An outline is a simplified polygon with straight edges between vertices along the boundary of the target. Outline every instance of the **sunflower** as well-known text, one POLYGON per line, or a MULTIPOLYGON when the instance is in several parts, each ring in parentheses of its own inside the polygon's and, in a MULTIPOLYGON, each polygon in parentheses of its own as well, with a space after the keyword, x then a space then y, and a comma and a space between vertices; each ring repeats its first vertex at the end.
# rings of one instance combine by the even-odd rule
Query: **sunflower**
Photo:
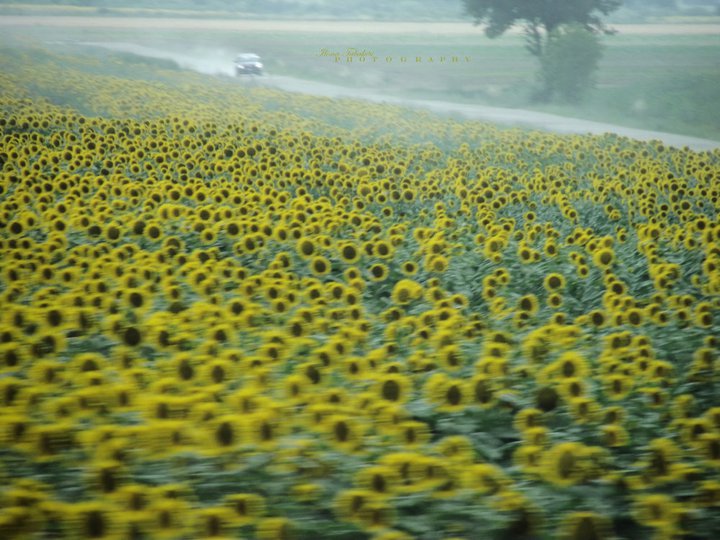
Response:
POLYGON ((330 261, 326 257, 320 256, 313 256, 310 262, 310 268, 313 275, 321 277, 326 275, 330 273, 332 267, 330 261))
POLYGON ((636 497, 632 507, 632 514, 634 518, 639 524, 659 529, 664 528, 672 528, 676 525, 679 515, 679 505, 671 496, 663 494, 644 494, 636 497))
POLYGON ((396 517, 396 512, 392 505, 387 502, 380 500, 372 500, 363 505, 358 514, 357 524, 363 529, 369 531, 381 531, 386 529, 393 525, 396 517))
POLYGON ((574 377, 581 378, 587 375, 589 371, 589 368, 587 362, 580 354, 572 352, 568 352, 561 355, 556 361, 551 364, 551 368, 560 378, 572 378, 574 377))
POLYGON ((524 444, 518 447, 517 447, 513 454, 513 461, 524 473, 534 475, 540 473, 540 461, 542 454, 543 448, 540 446, 529 444, 524 444))
POLYGON ((6 414, 0 417, 0 442, 8 447, 16 447, 19 449, 26 446, 28 439, 28 433, 30 429, 31 422, 29 418, 23 414, 6 414))
POLYGON ((539 305, 537 297, 533 294, 527 294, 519 299, 517 306, 520 311, 526 313, 530 315, 534 315, 537 313, 539 305))
POLYGON ((604 378, 603 383, 604 381, 605 395, 611 400, 616 401, 625 399, 629 395, 633 388, 634 382, 632 378, 625 375, 618 374, 616 375, 610 375, 604 378))
POLYGON ((569 378, 562 379, 559 385, 557 385, 557 389, 564 399, 569 400, 577 398, 585 397, 587 393, 587 384, 584 379, 576 377, 567 377, 569 378))
POLYGON ((405 261, 400 265, 400 269, 402 273, 409 277, 415 276, 419 272, 419 268, 418 264, 414 261, 405 261))
POLYGON ((475 461, 476 453, 473 443, 468 437, 460 435, 450 436, 445 437, 436 443, 434 448, 436 452, 453 462, 465 465, 471 464, 475 461))
POLYGON ((480 374, 473 376, 470 382, 471 398, 473 404, 485 409, 489 409, 495 405, 497 398, 497 392, 494 386, 492 377, 486 374, 480 374))
POLYGON ((381 263, 377 263, 372 265, 369 269, 369 273, 371 281, 378 282, 384 281, 388 276, 389 272, 388 267, 381 263))
POLYGON ((161 241, 163 237, 163 230, 160 224, 156 222, 148 222, 144 227, 142 233, 147 239, 155 241, 161 241))
POLYGON ((513 421, 513 425, 517 431, 523 432, 528 429, 540 426, 542 422, 542 412, 540 409, 532 408, 524 408, 517 413, 513 421))
POLYGON ((437 353, 441 366, 450 371, 456 371, 462 368, 465 362, 459 347, 456 345, 448 345, 441 348, 437 353))
POLYGON ((713 314, 709 311, 703 310, 699 310, 696 308, 693 319, 695 326, 705 329, 709 328, 713 325, 714 319, 713 314))
POLYGON ((596 250, 593 254, 593 261, 597 267, 604 269, 608 268, 612 265, 615 260, 615 255, 613 251, 610 247, 603 247, 596 250))
POLYGON ((605 324, 607 320, 607 316, 603 310, 596 309, 591 311, 587 313, 588 320, 593 327, 598 328, 602 328, 605 324))
POLYGON ((129 324, 121 326, 118 330, 117 336, 121 343, 126 346, 134 348, 138 347, 142 344, 144 336, 142 331, 137 326, 129 324))
POLYGON ((644 321, 644 310, 637 308, 629 308, 624 314, 624 318, 630 326, 638 327, 642 325, 644 321))
POLYGON ((195 357, 188 353, 179 353, 170 359, 169 368, 172 374, 179 380, 183 382, 189 382, 197 379, 198 373, 199 363, 195 357))
POLYGON ((584 479, 585 473, 588 466, 587 457, 589 448, 577 442, 566 442, 555 445, 543 455, 540 472, 545 480, 553 484, 563 487, 574 485, 580 482, 584 479))
POLYGON ((377 378, 375 383, 376 389, 376 393, 379 399, 393 403, 403 403, 409 399, 409 394, 411 390, 411 381, 406 377, 396 373, 387 373, 377 378))
MULTIPOLYGON (((212 385, 219 385, 226 384, 234 379, 234 375, 236 366, 229 360, 217 358, 203 363, 198 369, 199 379, 204 381, 212 385)), ((182 368, 183 364, 178 368, 182 368)))
POLYGON ((333 509, 336 515, 343 521, 354 523, 358 523, 362 508, 377 501, 378 497, 373 491, 362 489, 352 489, 339 492, 333 502, 333 509))
POLYGON ((458 412, 464 410, 468 404, 470 398, 467 386, 464 382, 459 380, 448 379, 436 389, 432 397, 432 401, 437 405, 437 410, 441 412, 458 412))
POLYGON ((118 518, 118 511, 113 505, 101 501, 96 502, 85 502, 66 505, 63 514, 63 529, 74 538, 83 539, 91 539, 112 540, 121 538, 121 524, 118 518))
POLYGON ((549 431, 546 427, 539 426, 538 427, 526 429, 522 434, 523 439, 527 445, 533 446, 544 447, 548 441, 549 437, 549 431))
POLYGON ((587 539, 602 540, 609 539, 614 537, 611 525, 611 521, 608 517, 592 512, 572 512, 563 517, 558 533, 558 538, 565 540, 589 540, 587 539))
POLYGON ((346 242, 338 245, 338 252, 342 261, 348 264, 354 264, 360 259, 361 253, 355 244, 350 242, 346 242))
POLYGON ((235 451, 241 443, 245 441, 246 437, 244 429, 244 418, 239 415, 230 415, 226 414, 213 418, 204 427, 207 444, 203 445, 202 452, 210 456, 219 455, 235 451))
POLYGON ((292 486, 292 496, 299 502, 308 504, 316 502, 322 497, 324 491, 322 486, 316 483, 310 482, 303 483, 292 486))
POLYGON ((713 480, 703 480, 697 488, 697 495, 695 501, 698 504, 702 507, 709 508, 720 506, 720 482, 713 480))
POLYGON ((243 526, 257 522, 266 513, 266 501, 262 496, 252 493, 239 493, 225 496, 223 500, 225 506, 231 510, 233 514, 232 520, 235 525, 239 526, 243 526))
POLYGON ((601 431, 603 438, 604 444, 609 447, 614 448, 627 446, 630 439, 629 434, 625 428, 616 424, 610 424, 601 427, 601 431))
POLYGON ((591 398, 583 396, 571 398, 568 401, 568 405, 576 423, 581 424, 596 421, 599 411, 599 405, 591 398))
POLYGON ((455 498, 459 493, 459 489, 462 488, 460 474, 460 466, 453 463, 437 465, 434 485, 432 489, 431 497, 435 499, 440 499, 455 498))
POLYGON ((57 461, 61 459, 63 454, 72 448, 75 444, 74 433, 75 431, 67 421, 62 421, 51 424, 39 425, 34 425, 29 431, 27 448, 33 453, 33 460, 40 463, 57 461))
POLYGON ((370 465, 360 470, 356 475, 355 480, 357 485, 360 489, 368 491, 374 494, 375 498, 392 496, 400 484, 400 479, 398 473, 392 468, 386 465, 370 465))
POLYGON ((251 442, 260 448, 271 449, 277 446, 279 437, 284 433, 283 424, 271 411, 265 410, 251 415, 247 423, 247 431, 251 442))
POLYGON ((410 420, 410 416, 406 409, 401 405, 377 400, 368 405, 368 409, 374 414, 374 423, 379 431, 390 436, 396 436, 398 432, 398 426, 402 423, 410 420))
POLYGON ((221 539, 226 538, 233 532, 236 527, 235 515, 232 510, 224 506, 206 507, 197 509, 192 512, 193 527, 195 531, 195 537, 199 539, 221 539))
POLYGON ((190 527, 190 512, 191 508, 189 504, 181 499, 176 497, 160 498, 151 504, 148 509, 148 533, 154 538, 168 539, 180 537, 188 534, 190 527))
POLYGON ((313 256, 317 252, 317 248, 315 242, 310 238, 306 237, 302 237, 297 241, 296 246, 296 250, 298 254, 303 258, 307 259, 313 256))
POLYGON ((64 330, 72 328, 72 322, 73 314, 72 310, 51 306, 51 307, 44 309, 42 313, 37 315, 39 318, 42 324, 49 328, 57 330, 64 330))
POLYGON ((447 270, 449 266, 449 259, 442 255, 435 255, 426 258, 424 266, 426 271, 438 274, 444 274, 447 270))
POLYGON ((430 430, 425 422, 409 420, 407 421, 399 422, 396 426, 397 438, 399 438, 404 446, 409 448, 420 447, 426 443, 430 438, 430 430))
POLYGON ((67 341, 65 332, 60 330, 44 329, 35 333, 30 340, 29 353, 34 359, 40 359, 45 357, 62 353, 67 348, 67 341))
POLYGON ((132 515, 137 513, 139 518, 144 519, 148 508, 152 501, 153 492, 148 486, 137 484, 129 484, 119 488, 116 492, 112 494, 112 498, 126 514, 132 515))
POLYGON ((463 476, 463 481, 465 486, 479 494, 484 495, 495 495, 505 487, 510 485, 510 479, 506 477, 502 469, 492 464, 481 463, 468 466, 463 476))
POLYGON ((361 444, 363 432, 362 426, 357 420, 345 415, 332 415, 324 420, 324 425, 326 429, 326 436, 332 446, 342 452, 353 452, 357 450, 361 444))
POLYGON ((549 412, 557 408, 560 402, 560 395, 556 389, 551 386, 542 386, 536 391, 535 403, 538 409, 544 412, 549 412))
MULTIPOLYGON (((32 381, 40 385, 47 385, 51 387, 62 384, 66 378, 64 364, 53 360, 41 360, 35 362, 29 368, 27 373, 32 381)), ((9 343, 4 345, 0 345, 0 350, 5 352, 5 362, 9 370, 14 372, 18 365, 19 359, 24 352, 15 344, 9 343)), ((4 355, 2 351, 0 355, 4 355)))
POLYGON ((650 441, 647 447, 647 454, 642 463, 649 478, 653 483, 660 484, 675 481, 678 477, 678 461, 682 454, 681 450, 672 440, 665 438, 657 438, 650 441))
POLYGON ((696 435, 693 444, 693 446, 700 457, 706 465, 715 469, 720 468, 720 434, 716 433, 701 433, 703 434, 696 435))
POLYGON ((413 301, 422 298, 423 290, 422 286, 415 281, 408 279, 402 279, 395 283, 391 296, 394 304, 399 305, 405 305, 409 304, 413 301))
POLYGON ((394 251, 391 243, 385 240, 377 240, 374 244, 372 250, 373 255, 379 258, 384 259, 389 259, 393 257, 394 251))
POLYGON ((486 257, 492 260, 498 260, 499 257, 501 257, 501 252, 505 249, 507 241, 504 236, 500 235, 492 236, 485 241, 483 247, 483 252, 486 257))

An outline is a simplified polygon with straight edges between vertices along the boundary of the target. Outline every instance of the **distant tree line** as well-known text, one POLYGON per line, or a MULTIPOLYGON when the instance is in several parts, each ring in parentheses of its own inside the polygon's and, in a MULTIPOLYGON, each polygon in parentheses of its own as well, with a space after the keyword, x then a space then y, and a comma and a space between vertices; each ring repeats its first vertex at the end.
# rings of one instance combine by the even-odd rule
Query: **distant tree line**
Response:
MULTIPOLYGON (((136 9, 221 11, 258 16, 346 19, 430 20, 464 20, 463 0, 394 0, 390 2, 383 0, 302 0, 156 0, 150 3, 142 0, 0 0, 0 5, 34 5, 96 7, 105 11, 115 8, 136 9)), ((720 14, 720 0, 623 0, 623 5, 625 9, 638 14, 648 14, 690 12, 699 14, 710 12, 714 9, 720 14)), ((544 4, 539 0, 534 0, 529 4, 544 4)))

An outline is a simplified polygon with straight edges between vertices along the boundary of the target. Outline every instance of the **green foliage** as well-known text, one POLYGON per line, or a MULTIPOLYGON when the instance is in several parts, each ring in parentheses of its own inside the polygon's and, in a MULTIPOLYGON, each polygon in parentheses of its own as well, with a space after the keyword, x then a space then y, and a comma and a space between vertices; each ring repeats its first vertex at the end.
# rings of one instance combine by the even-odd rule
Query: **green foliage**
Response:
MULTIPOLYGON (((462 0, 466 11, 474 20, 475 24, 486 24, 486 34, 490 37, 497 37, 501 35, 513 25, 524 22, 532 48, 540 44, 541 35, 539 31, 551 32, 562 25, 576 23, 596 31, 605 31, 602 18, 621 6, 622 0, 575 0, 571 1, 547 0, 528 2, 521 0, 462 0)), ((542 50, 531 51, 539 56, 542 50)))
POLYGON ((490 38, 498 37, 515 24, 523 22, 526 39, 526 46, 529 52, 540 59, 542 87, 535 97, 540 101, 549 101, 556 96, 569 103, 577 103, 591 86, 591 77, 596 68, 601 55, 599 43, 592 33, 609 32, 601 19, 621 6, 621 0, 578 0, 572 1, 546 0, 533 2, 497 0, 463 0, 467 14, 473 17, 475 24, 486 24, 485 33, 490 38))
POLYGON ((540 59, 542 87, 538 97, 542 100, 549 101, 555 99, 570 103, 578 103, 593 84, 593 75, 596 70, 602 54, 602 48, 597 36, 579 25, 575 24, 557 29, 550 33, 543 55, 540 59))

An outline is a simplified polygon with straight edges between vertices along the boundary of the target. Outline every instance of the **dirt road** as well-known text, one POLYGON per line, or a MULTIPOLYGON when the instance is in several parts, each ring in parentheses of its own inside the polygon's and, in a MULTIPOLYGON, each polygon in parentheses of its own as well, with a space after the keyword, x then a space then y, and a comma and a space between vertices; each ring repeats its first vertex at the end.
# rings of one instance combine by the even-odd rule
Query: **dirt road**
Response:
POLYGON ((525 110, 494 107, 466 104, 444 101, 408 99, 385 95, 370 91, 281 76, 272 75, 263 79, 258 83, 288 91, 337 98, 350 98, 398 105, 429 110, 439 114, 459 114, 465 118, 559 133, 574 134, 596 134, 614 133, 622 136, 645 141, 658 140, 669 146, 678 147, 687 147, 697 151, 713 150, 720 149, 720 142, 711 140, 668 133, 643 130, 525 110))
POLYGON ((614 133, 621 136, 644 141, 656 140, 661 141, 666 145, 680 148, 687 147, 697 151, 720 150, 720 141, 716 141, 688 136, 630 128, 614 125, 525 110, 493 107, 432 100, 404 99, 362 90, 280 76, 270 76, 261 83, 288 91, 312 94, 336 98, 345 97, 366 100, 379 103, 388 103, 424 109, 440 114, 459 114, 465 118, 559 133, 574 134, 596 134, 614 133))
MULTIPOLYGON (((465 118, 559 133, 590 134, 612 133, 638 140, 658 140, 669 146, 690 148, 697 151, 720 150, 720 142, 706 139, 667 133, 643 130, 525 110, 493 107, 432 100, 407 99, 388 95, 373 90, 354 88, 278 75, 271 74, 246 80, 238 79, 238 84, 248 84, 272 87, 288 91, 334 98, 349 98, 414 107, 432 111, 441 114, 459 114, 465 118)), ((86 43, 86 45, 157 58, 172 60, 182 67, 210 75, 232 75, 232 57, 212 56, 194 56, 188 53, 170 52, 131 43, 86 43)))
MULTIPOLYGON (((462 35, 482 33, 482 29, 466 22, 435 23, 338 21, 303 21, 129 17, 71 16, 0 16, 0 28, 103 28, 149 30, 158 29, 231 30, 241 32, 260 31, 330 33, 361 33, 394 34, 400 33, 462 35)), ((720 142, 693 137, 642 130, 524 110, 500 108, 433 100, 404 99, 386 95, 374 90, 346 87, 277 75, 271 75, 261 78, 257 83, 290 91, 332 97, 361 99, 381 103, 391 103, 420 108, 443 114, 458 114, 468 118, 561 133, 598 134, 610 132, 640 140, 659 140, 670 146, 687 147, 697 150, 715 150, 720 148, 720 142)), ((158 58, 172 59, 183 67, 211 75, 232 74, 232 58, 216 55, 203 57, 155 49, 134 44, 95 43, 91 45, 158 58)), ((613 25, 617 31, 627 35, 720 35, 720 24, 649 24, 645 25, 613 25)))

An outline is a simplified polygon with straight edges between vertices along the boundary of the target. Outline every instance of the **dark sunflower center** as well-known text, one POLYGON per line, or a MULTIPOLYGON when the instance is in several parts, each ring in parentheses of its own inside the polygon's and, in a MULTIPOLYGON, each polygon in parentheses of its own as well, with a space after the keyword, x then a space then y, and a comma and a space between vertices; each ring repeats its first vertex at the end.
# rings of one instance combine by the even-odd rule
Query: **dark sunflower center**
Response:
POLYGON ((537 398, 537 402, 538 408, 546 412, 548 412, 556 408, 558 403, 559 397, 557 393, 553 388, 549 387, 543 387, 538 391, 537 398))
POLYGON ((115 491, 117 484, 117 480, 113 471, 111 470, 103 470, 101 473, 100 483, 104 492, 109 493, 115 491))
POLYGON ((216 439, 219 444, 223 446, 230 446, 234 441, 234 431, 231 425, 227 422, 223 422, 219 427, 216 432, 216 439))
POLYGON ((352 498, 352 499, 350 503, 350 507, 352 512, 355 513, 359 511, 362 507, 364 504, 365 500, 363 496, 357 495, 352 498))
POLYGON ((462 399, 462 395, 460 390, 457 386, 453 385, 448 390, 446 394, 448 403, 452 405, 458 405, 462 399))
POLYGON ((373 490, 380 493, 384 493, 387 486, 385 478, 381 475, 377 474, 373 476, 372 483, 373 490))
POLYGON ((182 380, 189 380, 193 378, 194 374, 194 369, 187 360, 183 360, 180 364, 179 371, 180 376, 182 380))
POLYGON ((225 374, 224 369, 220 366, 214 366, 212 370, 212 378, 215 383, 220 383, 224 380, 225 376, 225 374))
POLYGON ((336 439, 340 442, 347 442, 349 435, 349 429, 346 423, 340 420, 335 426, 335 433, 336 439))
POLYGON ((571 477, 574 472, 575 468, 575 459, 573 455, 569 452, 564 452, 561 456, 558 462, 558 472, 561 478, 566 479, 571 477))
POLYGON ((392 380, 388 380, 383 383, 382 388, 382 397, 387 400, 392 401, 398 401, 400 394, 400 386, 396 381, 392 380))
POLYGON ((708 446, 708 453, 711 459, 715 461, 716 460, 720 460, 720 441, 716 440, 711 440, 708 446))
POLYGON ((600 540, 600 535, 592 519, 588 517, 583 517, 578 523, 571 537, 574 540, 600 540))
POLYGON ((139 331, 135 327, 130 327, 125 330, 123 337, 125 343, 130 346, 135 346, 139 344, 141 340, 141 336, 139 331))
POLYGON ((104 517, 100 511, 90 511, 86 517, 86 526, 89 539, 90 538, 102 538, 106 532, 106 525, 104 517))
POLYGON ((219 536, 221 531, 221 522, 217 516, 210 516, 207 523, 207 529, 209 537, 219 536))

